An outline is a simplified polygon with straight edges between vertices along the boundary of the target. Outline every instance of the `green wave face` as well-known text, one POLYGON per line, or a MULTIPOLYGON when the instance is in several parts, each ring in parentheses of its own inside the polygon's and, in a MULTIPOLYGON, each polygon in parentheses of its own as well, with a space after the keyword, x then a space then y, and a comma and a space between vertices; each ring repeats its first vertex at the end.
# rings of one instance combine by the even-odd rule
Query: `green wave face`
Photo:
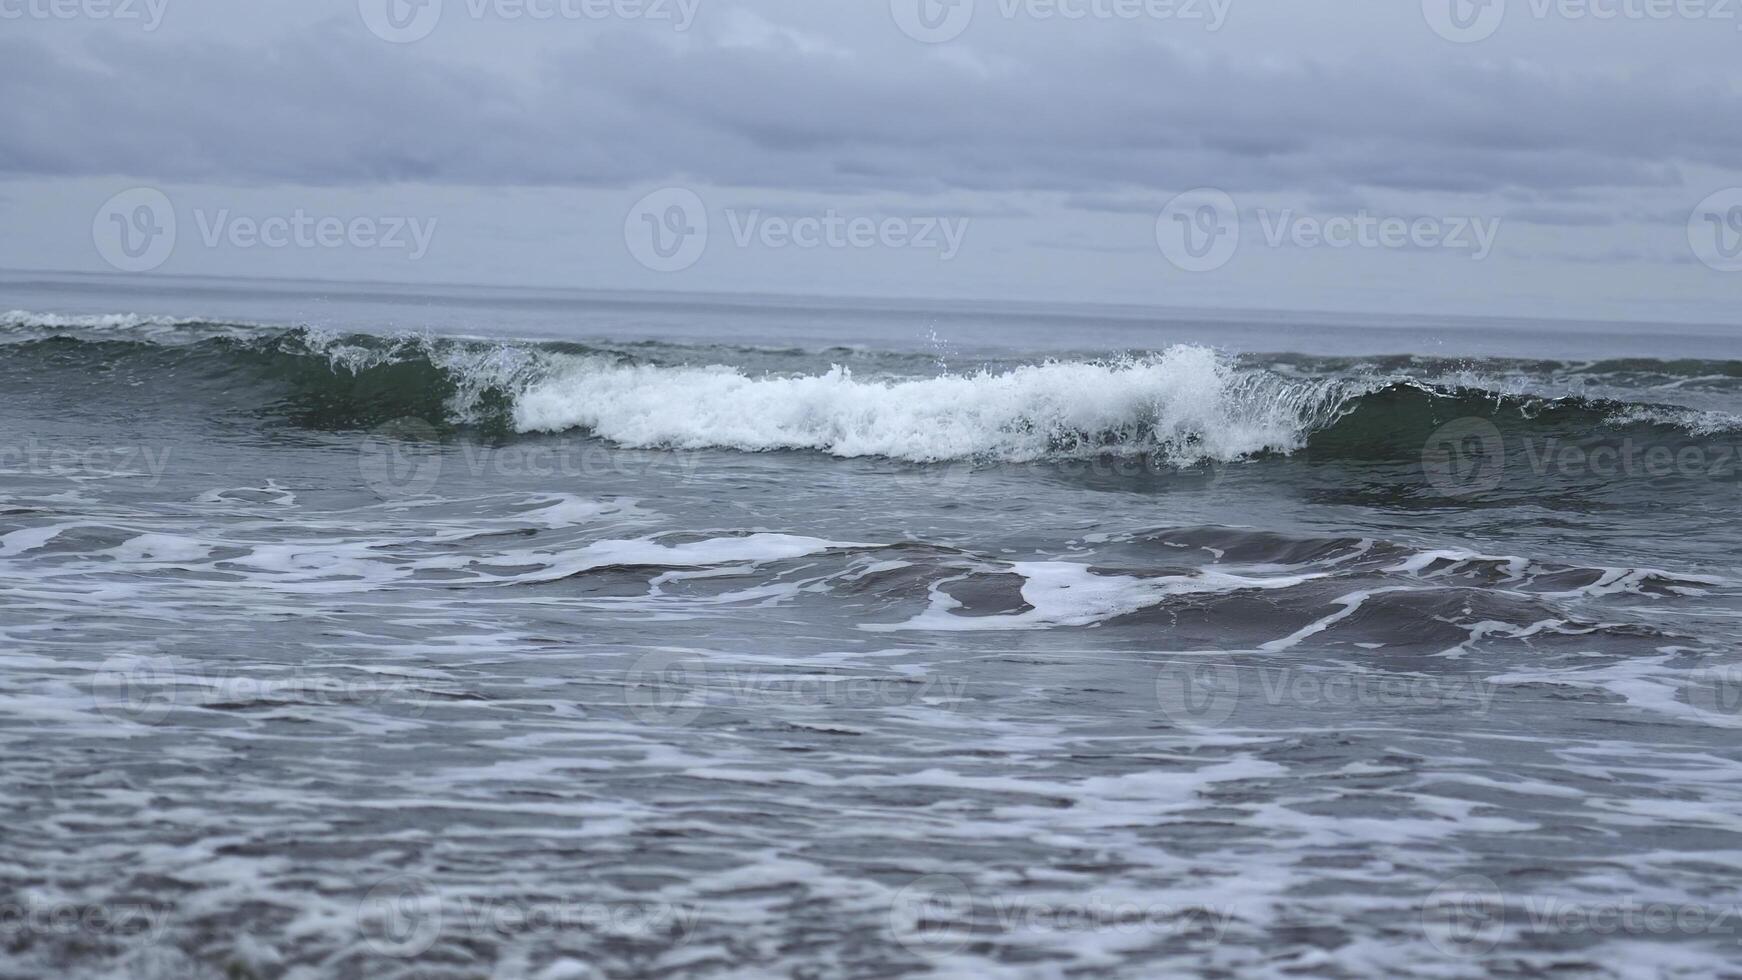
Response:
POLYGON ((956 458, 1007 461, 1174 454, 1197 446, 1221 461, 1271 456, 1384 461, 1416 459, 1443 428, 1462 419, 1488 422, 1508 443, 1626 438, 1671 447, 1737 430, 1737 416, 1671 400, 1690 386, 1722 395, 1742 390, 1742 361, 1429 362, 1408 358, 1356 361, 1289 355, 1235 358, 1207 353, 1182 363, 1175 351, 1117 359, 987 367, 973 374, 921 374, 913 355, 879 355, 845 372, 837 365, 844 351, 766 351, 659 344, 595 345, 325 333, 307 328, 275 330, 183 321, 143 337, 134 329, 100 333, 13 324, 0 335, 0 381, 20 399, 46 400, 76 389, 86 411, 222 412, 259 423, 331 431, 369 429, 404 418, 421 419, 439 432, 508 440, 522 433, 577 430, 648 448, 819 449, 839 455, 885 455, 922 461, 956 458), (829 439, 847 424, 875 427, 882 417, 924 396, 944 399, 932 412, 898 416, 917 445, 932 431, 951 437, 908 453, 898 439, 829 439), (635 398, 670 407, 678 417, 650 436, 633 436, 610 409, 635 398), (719 425, 684 427, 684 412, 769 427, 769 437, 727 438, 719 425), (602 404, 569 413, 548 410, 552 401, 604 391, 602 404), (832 418, 832 385, 850 385, 857 417, 832 418), (1263 429, 1244 441, 1223 439, 1218 426, 1263 429), (1512 379, 1503 389, 1467 379, 1485 375, 1512 379), (547 411, 535 419, 522 403, 537 400, 547 411), (846 444, 867 444, 865 452, 839 451, 846 444), (718 395, 697 387, 719 382, 718 395))

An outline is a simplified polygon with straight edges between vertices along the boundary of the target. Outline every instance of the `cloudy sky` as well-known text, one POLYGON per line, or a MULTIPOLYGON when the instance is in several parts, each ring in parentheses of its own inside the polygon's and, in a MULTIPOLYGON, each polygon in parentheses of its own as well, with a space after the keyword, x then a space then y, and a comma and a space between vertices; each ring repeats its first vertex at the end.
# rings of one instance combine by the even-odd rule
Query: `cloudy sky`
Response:
POLYGON ((1636 320, 1742 320, 1742 0, 754 0, 0 0, 0 265, 4 268, 681 290, 1138 303, 1166 306, 1513 314, 1636 320))

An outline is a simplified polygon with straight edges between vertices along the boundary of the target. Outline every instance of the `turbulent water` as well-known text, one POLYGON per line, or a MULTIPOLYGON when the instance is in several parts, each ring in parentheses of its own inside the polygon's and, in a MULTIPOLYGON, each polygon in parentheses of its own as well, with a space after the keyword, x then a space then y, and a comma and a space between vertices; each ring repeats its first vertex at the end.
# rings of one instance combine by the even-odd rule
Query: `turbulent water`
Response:
POLYGON ((472 311, 469 331, 394 298, 390 316, 184 316, 27 312, 0 314, 0 976, 154 977, 1629 976, 1732 976, 1742 932, 1742 570, 1742 361, 1723 358, 1729 337, 1677 341, 1469 327, 1477 351, 1409 355, 1396 334, 1189 329, 1031 321, 962 342, 905 321, 866 337, 858 311, 787 344, 734 328, 751 310, 603 305, 599 323, 522 330, 472 311))

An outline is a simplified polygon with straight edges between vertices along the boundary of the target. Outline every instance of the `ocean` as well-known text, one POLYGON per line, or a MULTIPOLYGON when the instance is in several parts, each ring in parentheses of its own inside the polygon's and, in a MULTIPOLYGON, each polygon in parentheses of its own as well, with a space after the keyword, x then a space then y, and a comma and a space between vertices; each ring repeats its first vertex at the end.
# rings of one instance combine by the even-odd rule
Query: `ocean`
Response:
POLYGON ((9 274, 0 279, 0 536, 0 976, 178 978, 1735 976, 1742 931, 1742 649, 1742 370, 1733 327, 940 303, 9 274))

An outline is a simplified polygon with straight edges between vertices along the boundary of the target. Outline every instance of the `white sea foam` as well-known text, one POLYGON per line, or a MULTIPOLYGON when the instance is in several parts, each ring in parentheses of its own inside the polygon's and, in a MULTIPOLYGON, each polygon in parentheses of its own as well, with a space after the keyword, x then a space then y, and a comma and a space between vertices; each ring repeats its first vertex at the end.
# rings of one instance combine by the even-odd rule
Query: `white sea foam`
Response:
POLYGON ((27 342, 53 336, 70 336, 83 339, 140 341, 172 346, 191 343, 214 337, 244 337, 253 335, 263 328, 257 324, 221 323, 201 319, 127 313, 85 315, 44 313, 21 310, 12 310, 0 313, 0 344, 27 342))
POLYGON ((519 396, 514 417, 520 431, 559 431, 579 427, 629 447, 819 450, 843 457, 882 456, 919 462, 980 458, 1022 462, 1062 455, 1158 453, 1176 461, 1229 460, 1258 453, 1297 450, 1313 427, 1335 417, 1355 391, 1329 383, 1284 384, 1271 377, 1239 372, 1227 358, 1205 347, 1178 346, 1154 357, 1113 362, 1051 362, 1003 372, 916 379, 864 379, 839 366, 818 375, 753 377, 735 368, 626 366, 596 358, 569 358, 519 396))
POLYGON ((196 323, 201 321, 131 313, 122 313, 91 315, 71 315, 33 312, 22 310, 12 310, 0 314, 0 328, 22 328, 100 330, 126 330, 157 326, 171 326, 196 323))
POLYGON ((1701 437, 1742 432, 1742 418, 1725 412, 1666 406, 1631 406, 1615 413, 1605 420, 1610 426, 1645 425, 1659 425, 1683 429, 1692 435, 1701 437))
POLYGON ((1087 566, 1063 562, 1012 562, 1010 570, 1024 579, 1020 593, 1029 610, 1005 615, 968 617, 951 612, 962 604, 935 585, 927 609, 907 622, 892 625, 870 624, 860 627, 869 631, 927 630, 948 632, 1053 628, 1059 626, 1091 626, 1159 604, 1175 596, 1220 594, 1250 589, 1285 589, 1322 576, 1316 573, 1260 578, 1207 570, 1193 575, 1146 578, 1092 573, 1087 566))

